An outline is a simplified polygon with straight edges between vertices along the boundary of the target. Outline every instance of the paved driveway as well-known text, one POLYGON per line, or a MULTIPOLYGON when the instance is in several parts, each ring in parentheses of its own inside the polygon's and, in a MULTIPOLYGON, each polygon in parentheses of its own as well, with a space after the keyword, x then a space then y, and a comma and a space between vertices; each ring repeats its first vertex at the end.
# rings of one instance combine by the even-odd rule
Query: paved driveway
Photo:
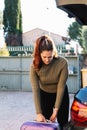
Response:
MULTIPOLYGON (((20 130, 20 126, 25 122, 30 120, 34 120, 35 118, 35 112, 33 98, 32 92, 11 92, 1 91, 0 94, 0 130, 20 130)), ((73 100, 73 94, 70 94, 70 107, 71 105, 71 104, 73 100)))

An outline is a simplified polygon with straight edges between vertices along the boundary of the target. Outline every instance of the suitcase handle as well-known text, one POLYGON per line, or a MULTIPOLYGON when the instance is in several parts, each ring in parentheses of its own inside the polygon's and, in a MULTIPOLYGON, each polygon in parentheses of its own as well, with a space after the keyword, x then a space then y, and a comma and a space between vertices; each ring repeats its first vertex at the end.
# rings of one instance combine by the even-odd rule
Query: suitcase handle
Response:
MULTIPOLYGON (((46 122, 49 123, 53 123, 53 122, 47 119, 46 118, 46 122)), ((37 123, 37 120, 33 120, 36 121, 37 123)), ((54 123, 55 123, 55 122, 54 121, 54 123)))

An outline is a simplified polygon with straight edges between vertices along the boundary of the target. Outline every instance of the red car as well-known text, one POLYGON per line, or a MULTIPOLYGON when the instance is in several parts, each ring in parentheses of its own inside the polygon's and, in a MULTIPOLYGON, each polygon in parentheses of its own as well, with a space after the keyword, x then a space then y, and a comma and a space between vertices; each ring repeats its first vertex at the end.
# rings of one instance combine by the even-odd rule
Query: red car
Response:
POLYGON ((87 87, 83 87, 85 88, 82 88, 75 94, 73 102, 71 106, 71 119, 69 123, 65 126, 64 130, 87 130, 87 87))

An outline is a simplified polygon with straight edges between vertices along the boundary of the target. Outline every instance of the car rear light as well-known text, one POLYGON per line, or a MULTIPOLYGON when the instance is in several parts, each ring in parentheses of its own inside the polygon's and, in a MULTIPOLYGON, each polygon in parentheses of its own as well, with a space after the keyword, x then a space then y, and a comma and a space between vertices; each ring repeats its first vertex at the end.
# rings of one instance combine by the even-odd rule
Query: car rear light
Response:
POLYGON ((75 124, 77 126, 82 126, 83 127, 87 126, 87 103, 86 106, 84 102, 84 104, 78 101, 79 100, 74 100, 71 107, 71 119, 74 125, 75 124))

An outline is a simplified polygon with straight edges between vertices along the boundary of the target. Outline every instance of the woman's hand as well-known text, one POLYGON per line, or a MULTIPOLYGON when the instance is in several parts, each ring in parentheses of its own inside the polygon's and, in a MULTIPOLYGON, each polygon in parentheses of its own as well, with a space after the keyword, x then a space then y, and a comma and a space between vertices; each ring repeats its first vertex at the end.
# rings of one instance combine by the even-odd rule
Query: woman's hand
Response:
POLYGON ((36 121, 37 120, 39 122, 46 122, 46 120, 44 116, 40 113, 38 114, 37 115, 36 121))
POLYGON ((50 118, 50 121, 55 122, 57 117, 58 109, 59 108, 55 108, 54 107, 53 112, 50 118))

